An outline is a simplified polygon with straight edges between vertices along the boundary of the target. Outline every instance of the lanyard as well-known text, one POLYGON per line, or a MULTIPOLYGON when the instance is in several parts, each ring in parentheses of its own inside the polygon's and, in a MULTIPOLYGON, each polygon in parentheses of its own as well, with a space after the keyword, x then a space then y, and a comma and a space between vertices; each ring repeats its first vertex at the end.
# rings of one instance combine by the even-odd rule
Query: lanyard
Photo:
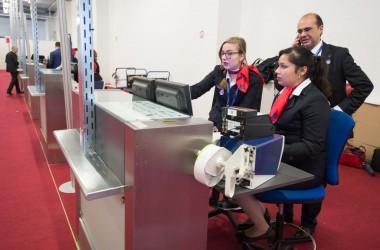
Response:
POLYGON ((323 43, 320 48, 318 50, 314 55, 314 56, 318 56, 321 52, 323 47, 323 43))
POLYGON ((238 88, 236 88, 236 90, 233 96, 232 102, 230 106, 230 80, 231 79, 227 78, 227 85, 228 83, 227 92, 227 101, 226 106, 228 107, 233 106, 234 103, 237 96, 238 90, 238 88))

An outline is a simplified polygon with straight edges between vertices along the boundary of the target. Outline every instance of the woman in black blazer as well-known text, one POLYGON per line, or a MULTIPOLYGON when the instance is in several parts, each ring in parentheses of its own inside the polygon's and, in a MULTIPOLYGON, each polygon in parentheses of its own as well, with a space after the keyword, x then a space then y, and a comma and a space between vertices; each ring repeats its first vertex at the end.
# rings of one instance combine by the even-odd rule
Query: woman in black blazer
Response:
MULTIPOLYGON (((280 51, 279 55, 278 68, 276 71, 278 83, 285 87, 275 98, 271 109, 270 116, 276 129, 276 133, 281 134, 285 136, 285 145, 282 160, 284 162, 315 175, 315 179, 304 183, 291 186, 289 189, 302 189, 315 187, 323 183, 325 173, 326 159, 326 149, 325 145, 330 115, 330 109, 327 97, 331 92, 329 83, 327 79, 327 65, 324 59, 320 57, 316 57, 308 50, 302 47, 294 47, 280 51)), ((252 196, 247 195, 236 199, 237 202, 247 214, 249 218, 253 222, 254 226, 246 230, 238 233, 238 237, 245 241, 254 241, 273 237, 272 230, 265 220, 263 215, 265 208, 261 203, 252 196)), ((313 223, 320 209, 312 214, 303 213, 302 218, 302 223, 313 223)), ((304 224, 305 227, 312 226, 308 224, 304 224)))
POLYGON ((196 84, 191 86, 191 98, 196 99, 215 87, 214 98, 211 109, 209 113, 209 120, 214 123, 214 133, 221 130, 222 117, 221 114, 222 107, 231 106, 238 106, 260 110, 262 87, 264 80, 256 67, 247 65, 246 56, 246 43, 244 39, 239 37, 231 37, 222 44, 219 51, 219 57, 221 61, 221 65, 215 66, 214 70, 207 75, 203 80, 196 84))

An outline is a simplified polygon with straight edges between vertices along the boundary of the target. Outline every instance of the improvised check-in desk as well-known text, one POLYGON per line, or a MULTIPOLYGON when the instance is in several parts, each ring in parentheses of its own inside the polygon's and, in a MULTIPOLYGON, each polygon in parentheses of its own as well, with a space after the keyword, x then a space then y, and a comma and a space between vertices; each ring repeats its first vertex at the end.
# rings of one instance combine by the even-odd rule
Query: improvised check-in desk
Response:
POLYGON ((86 156, 82 153, 79 133, 76 129, 56 131, 54 133, 75 176, 78 199, 78 235, 80 249, 154 249, 163 250, 172 249, 191 250, 196 249, 205 250, 207 246, 207 233, 209 188, 196 181, 193 176, 194 164, 198 151, 211 142, 212 134, 212 123, 204 119, 194 118, 119 90, 95 90, 96 133, 94 153, 86 156))
MULTIPOLYGON (((29 112, 32 119, 35 120, 40 118, 40 102, 39 98, 40 94, 39 93, 36 89, 35 78, 35 72, 34 63, 27 63, 27 71, 28 81, 26 81, 27 85, 23 85, 25 86, 24 91, 24 97, 26 101, 29 112)), ((39 64, 39 68, 46 68, 46 65, 42 64, 39 64)))
POLYGON ((39 135, 43 150, 49 163, 60 163, 67 162, 53 134, 53 130, 61 130, 67 128, 66 121, 65 105, 63 83, 63 76, 61 70, 47 69, 40 69, 41 88, 43 92, 32 92, 36 88, 30 88, 32 97, 38 96, 40 104, 40 131, 39 135))
MULTIPOLYGON (((280 167, 277 173, 277 175, 268 181, 253 189, 249 189, 236 185, 235 190, 234 197, 237 197, 243 195, 251 194, 255 194, 275 189, 281 188, 295 184, 308 181, 314 179, 314 175, 289 165, 281 162, 280 167)), ((223 179, 214 187, 223 193, 224 191, 224 185, 225 183, 223 179)))

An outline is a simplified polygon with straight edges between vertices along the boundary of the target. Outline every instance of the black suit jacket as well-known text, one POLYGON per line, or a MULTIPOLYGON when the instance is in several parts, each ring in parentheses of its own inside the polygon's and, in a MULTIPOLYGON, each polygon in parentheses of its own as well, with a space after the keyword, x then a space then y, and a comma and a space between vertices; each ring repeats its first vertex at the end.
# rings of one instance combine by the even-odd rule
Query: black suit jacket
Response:
POLYGON ((320 177, 320 179, 324 179, 326 163, 326 139, 328 126, 330 118, 330 109, 327 98, 318 89, 312 82, 304 88, 299 96, 293 96, 288 102, 276 123, 275 122, 276 133, 280 134, 285 136, 285 144, 282 161, 291 165, 320 177))
MULTIPOLYGON (((246 93, 239 91, 234 102, 233 106, 237 106, 260 110, 261 99, 262 91, 261 78, 253 71, 249 70, 249 85, 248 89, 246 93)), ((223 72, 220 68, 220 65, 217 65, 212 72, 209 73, 203 80, 196 84, 191 86, 191 98, 196 99, 201 96, 207 92, 212 88, 220 83, 224 77, 223 72)), ((221 126, 222 120, 221 111, 222 107, 225 107, 227 102, 227 92, 228 91, 224 90, 222 95, 219 88, 215 87, 214 97, 211 109, 209 113, 209 120, 213 122, 216 127, 221 131, 221 126)), ((230 93, 231 99, 237 89, 235 84, 231 89, 230 93)))
POLYGON ((10 51, 10 52, 6 54, 6 61, 5 59, 6 65, 6 71, 12 73, 18 73, 17 69, 18 69, 19 62, 18 61, 17 54, 12 51, 10 51))
POLYGON ((325 57, 326 61, 329 65, 329 79, 332 90, 332 94, 329 98, 331 107, 338 105, 344 112, 350 115, 354 113, 363 103, 367 97, 371 92, 373 88, 373 84, 369 78, 355 62, 347 48, 339 47, 323 42, 322 55, 325 57), (354 88, 351 93, 347 97, 346 90, 346 81, 354 88))
MULTIPOLYGON (((332 93, 329 99, 331 108, 337 105, 346 113, 352 115, 363 103, 373 89, 373 85, 368 77, 354 61, 347 48, 339 47, 323 42, 322 55, 326 60, 326 61, 329 66, 328 78, 331 85, 332 93), (353 87, 353 91, 347 96, 346 91, 346 81, 353 87)), ((284 88, 275 81, 276 89, 280 90, 284 88)))

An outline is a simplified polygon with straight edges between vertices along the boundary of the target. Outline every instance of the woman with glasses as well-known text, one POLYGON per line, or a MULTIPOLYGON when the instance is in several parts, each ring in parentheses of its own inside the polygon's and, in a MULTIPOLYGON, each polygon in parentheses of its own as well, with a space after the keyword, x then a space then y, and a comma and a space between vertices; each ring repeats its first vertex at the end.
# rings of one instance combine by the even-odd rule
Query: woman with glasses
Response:
POLYGON ((214 70, 207 75, 203 80, 191 87, 191 95, 192 99, 196 99, 215 87, 214 98, 209 116, 209 120, 214 123, 214 132, 220 131, 222 122, 221 111, 222 107, 231 106, 236 106, 255 109, 259 110, 261 99, 263 79, 256 67, 247 65, 246 56, 246 43, 244 39, 239 37, 232 37, 223 42, 219 51, 220 65, 215 66, 214 70))

